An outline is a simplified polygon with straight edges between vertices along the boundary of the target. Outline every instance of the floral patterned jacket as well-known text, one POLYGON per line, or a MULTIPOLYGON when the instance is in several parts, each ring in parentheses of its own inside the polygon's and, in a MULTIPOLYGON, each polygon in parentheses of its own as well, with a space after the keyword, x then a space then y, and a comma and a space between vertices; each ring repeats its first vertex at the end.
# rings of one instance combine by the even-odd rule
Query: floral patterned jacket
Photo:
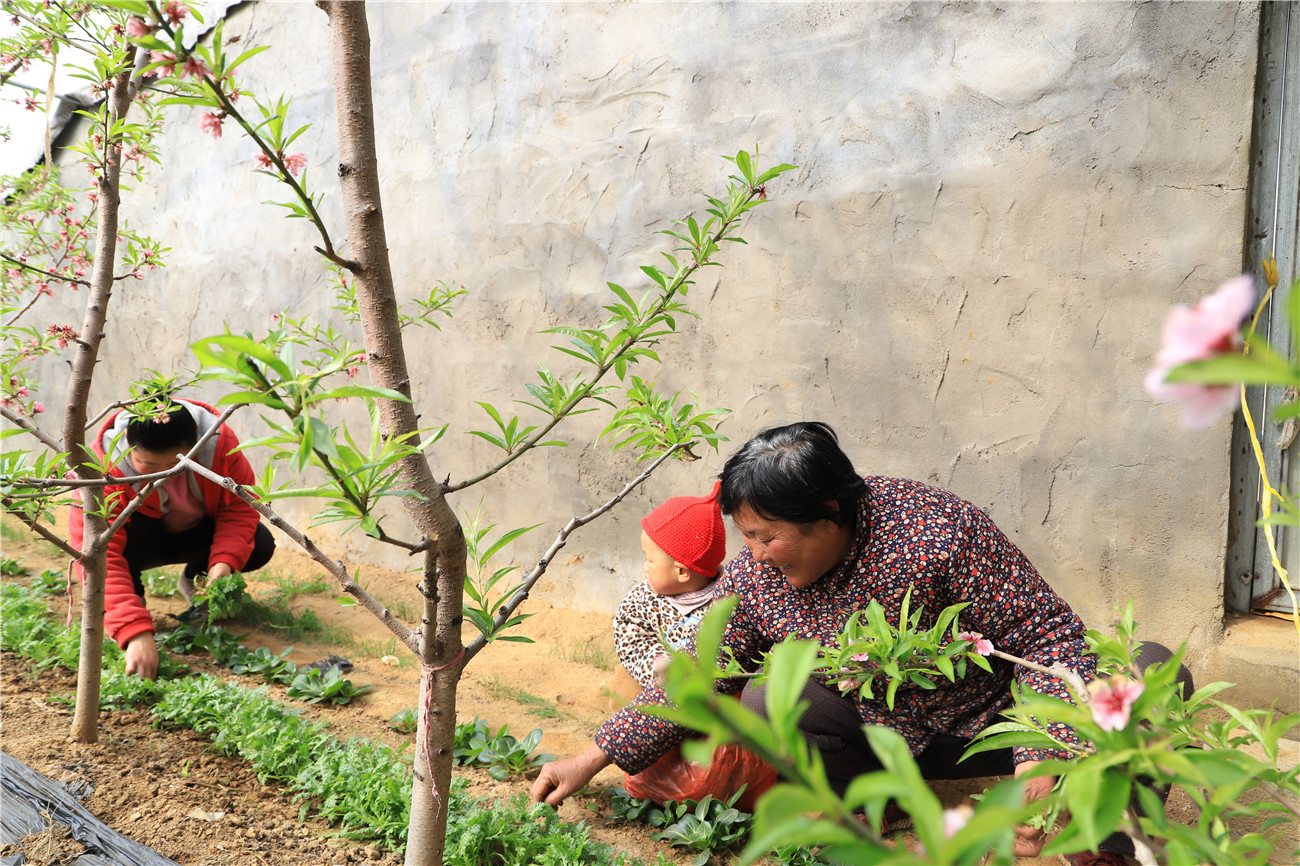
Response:
POLYGON ((619 605, 613 623, 615 648, 622 666, 644 689, 655 685, 654 662, 663 652, 663 642, 677 649, 693 647, 695 631, 711 603, 706 600, 686 614, 667 597, 657 593, 644 581, 634 587, 619 605))
MULTIPOLYGON (((716 594, 738 596, 738 604, 722 640, 747 668, 757 668, 760 654, 788 636, 814 640, 831 647, 851 614, 876 598, 896 623, 904 594, 912 587, 911 610, 923 605, 922 627, 929 628, 939 612, 953 603, 970 602, 959 618, 961 629, 981 633, 1000 649, 1044 666, 1060 663, 1089 681, 1095 674, 1095 658, 1085 655, 1084 623, 1039 575, 1021 551, 977 507, 948 492, 905 479, 867 477, 867 492, 859 502, 854 541, 849 556, 834 570, 804 589, 791 588, 777 569, 757 563, 746 548, 727 564, 716 594)), ((931 691, 905 686, 898 691, 893 712, 880 700, 854 698, 864 723, 890 727, 906 739, 914 755, 923 751, 938 732, 969 738, 993 723, 1000 710, 1010 704, 1012 679, 1036 691, 1069 697, 1061 680, 998 660, 992 660, 992 674, 970 666, 966 678, 931 691)), ((636 774, 685 738, 685 728, 642 712, 640 706, 668 703, 663 691, 653 684, 600 728, 595 742, 624 771, 636 774)), ((1065 751, 1015 748, 1014 762, 1069 757, 1065 751)), ((723 692, 738 693, 744 683, 731 681, 718 684, 723 692)), ((1059 725, 1052 733, 1072 737, 1071 729, 1059 725)))

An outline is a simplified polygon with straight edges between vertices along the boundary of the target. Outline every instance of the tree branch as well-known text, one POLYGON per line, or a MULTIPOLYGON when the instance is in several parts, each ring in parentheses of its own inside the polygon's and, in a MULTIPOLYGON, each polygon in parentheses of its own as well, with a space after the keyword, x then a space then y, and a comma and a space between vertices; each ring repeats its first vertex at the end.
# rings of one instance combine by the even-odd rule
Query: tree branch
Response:
POLYGON ((444 486, 444 493, 455 492, 478 483, 494 475, 542 442, 559 423, 571 414, 581 402, 589 398, 599 382, 627 352, 637 345, 645 328, 650 326, 684 286, 690 285, 690 277, 709 263, 710 253, 720 248, 719 244, 740 219, 746 211, 743 207, 760 194, 757 189, 750 189, 742 200, 735 216, 722 222, 716 232, 699 245, 691 265, 676 275, 661 297, 643 320, 635 337, 629 340, 602 364, 597 366, 595 376, 585 387, 556 412, 550 420, 499 463, 473 477, 457 483, 444 486))
MULTIPOLYGON (((611 499, 582 517, 573 517, 561 530, 530 573, 525 576, 520 586, 506 603, 501 606, 493 619, 492 630, 494 635, 513 614, 543 575, 572 532, 607 512, 620 502, 649 477, 658 467, 679 450, 687 447, 687 443, 679 443, 663 453, 643 472, 629 483, 611 499)), ((488 644, 487 635, 479 634, 466 649, 466 663, 488 644)))
MULTIPOLYGON (((145 395, 135 399, 112 402, 102 410, 92 419, 87 422, 85 429, 89 430, 111 412, 116 409, 129 408, 142 402, 159 399, 159 393, 145 395)), ((197 380, 192 378, 178 383, 171 389, 173 392, 181 390, 197 380)))
POLYGON ((29 519, 21 510, 17 509, 11 497, 0 497, 0 502, 6 510, 30 529, 77 561, 81 560, 82 554, 57 535, 37 521, 29 519))
POLYGON ((229 477, 219 475, 186 457, 182 456, 179 464, 230 491, 248 504, 278 529, 288 536, 338 580, 343 590, 378 618, 411 651, 418 654, 418 644, 411 630, 395 618, 389 610, 351 578, 341 561, 331 559, 302 533, 229 477))
POLYGON ((331 249, 326 249, 319 246, 313 246, 313 250, 340 267, 345 269, 354 274, 360 270, 360 266, 355 262, 341 257, 331 249))
POLYGON ((1050 667, 1045 667, 1016 656, 994 649, 988 654, 990 655, 1064 681, 1075 692, 1077 699, 1086 705, 1088 701, 1088 694, 1086 685, 1078 674, 1059 664, 1055 664, 1050 667))
POLYGON ((57 453, 62 453, 64 449, 61 443, 46 433, 28 417, 13 411, 7 407, 0 406, 0 416, 11 423, 29 433, 49 449, 57 453))

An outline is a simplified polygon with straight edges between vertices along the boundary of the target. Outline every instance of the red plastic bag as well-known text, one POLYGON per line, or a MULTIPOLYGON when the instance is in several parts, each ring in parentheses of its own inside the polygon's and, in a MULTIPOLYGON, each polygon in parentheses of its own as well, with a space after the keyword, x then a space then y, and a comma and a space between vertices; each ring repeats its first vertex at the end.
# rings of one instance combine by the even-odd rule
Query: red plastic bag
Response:
POLYGON ((724 800, 729 799, 744 785, 746 790, 735 805, 742 810, 752 811, 759 797, 777 782, 778 772, 753 754, 738 746, 727 744, 715 749, 712 762, 707 767, 685 760, 679 748, 674 748, 655 763, 639 773, 625 776, 624 786, 629 795, 641 799, 649 799, 661 804, 667 801, 701 800, 707 795, 724 800))

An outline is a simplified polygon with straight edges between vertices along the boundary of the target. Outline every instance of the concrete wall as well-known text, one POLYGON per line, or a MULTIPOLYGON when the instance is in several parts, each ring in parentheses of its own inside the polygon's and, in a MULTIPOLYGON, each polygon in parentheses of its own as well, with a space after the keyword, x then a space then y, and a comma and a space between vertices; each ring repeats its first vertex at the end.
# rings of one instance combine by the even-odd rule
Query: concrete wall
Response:
MULTIPOLYGON (((440 278, 472 290, 443 331, 415 334, 409 345, 423 420, 452 427, 436 454, 435 473, 462 479, 495 459, 488 446, 460 432, 484 421, 472 400, 509 403, 540 358, 558 372, 574 368, 535 332, 564 320, 598 323, 606 279, 639 287, 638 266, 656 261, 669 220, 700 209, 727 169, 719 155, 759 144, 766 158, 798 164, 744 228, 750 246, 731 249, 690 295, 700 316, 664 347, 660 384, 735 410, 724 430, 736 444, 763 426, 812 417, 833 423, 863 473, 904 475, 942 485, 986 508, 1090 624, 1104 625, 1130 596, 1148 635, 1201 651, 1221 630, 1230 426, 1190 434, 1178 426, 1176 408, 1151 404, 1140 384, 1170 303, 1193 300, 1240 270, 1258 22, 1254 3, 973 4, 711 3, 373 3, 369 8, 387 228, 399 292, 410 297, 440 278)), ((171 267, 119 292, 109 336, 116 353, 101 365, 95 396, 106 402, 139 367, 183 368, 187 343, 222 327, 264 329, 273 310, 326 318, 331 303, 307 227, 257 203, 283 196, 252 168, 253 146, 231 132, 218 142, 199 132, 197 112, 171 113, 159 170, 124 200, 132 225, 165 238, 171 267)), ((310 2, 249 4, 231 12, 225 34, 275 46, 244 67, 253 93, 294 97, 291 122, 314 124, 299 142, 331 226, 340 234, 326 18, 310 2)), ((640 575, 637 520, 666 496, 706 491, 729 449, 665 469, 613 517, 574 536, 539 596, 556 604, 607 612, 640 575)), ((513 551, 531 562, 568 517, 608 497, 635 468, 625 456, 580 446, 529 455, 508 473, 456 498, 471 511, 482 495, 501 526, 547 521, 513 551)), ((329 544, 341 557, 405 568, 405 559, 353 536, 329 544)), ((603 422, 587 415, 567 429, 585 443, 603 422)), ((262 429, 251 414, 235 425, 246 436, 262 429)), ((284 506, 305 523, 309 508, 284 506)))

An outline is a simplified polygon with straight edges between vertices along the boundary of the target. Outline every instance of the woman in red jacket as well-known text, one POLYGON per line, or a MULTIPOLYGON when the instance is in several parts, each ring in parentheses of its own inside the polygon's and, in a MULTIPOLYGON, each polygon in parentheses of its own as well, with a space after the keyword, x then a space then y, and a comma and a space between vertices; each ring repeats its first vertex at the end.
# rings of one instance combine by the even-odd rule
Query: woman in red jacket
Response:
MULTIPOLYGON (((146 499, 109 542, 105 599, 105 628, 126 652, 126 672, 151 679, 157 675, 158 659, 152 619, 145 606, 142 571, 164 565, 185 564, 179 587, 188 600, 194 592, 194 578, 205 573, 212 578, 259 569, 269 561, 276 544, 254 509, 230 491, 187 470, 168 479, 146 499)), ((108 417, 92 444, 98 455, 111 457, 110 475, 117 478, 153 474, 171 469, 219 419, 214 408, 198 401, 176 400, 166 414, 141 417, 124 410, 108 417)), ((192 459, 218 474, 249 485, 255 477, 233 431, 223 424, 192 459)), ((134 485, 108 485, 105 496, 118 495, 111 510, 114 518, 138 492, 134 485)), ((80 547, 84 519, 80 507, 72 507, 69 524, 72 545, 80 547)))

